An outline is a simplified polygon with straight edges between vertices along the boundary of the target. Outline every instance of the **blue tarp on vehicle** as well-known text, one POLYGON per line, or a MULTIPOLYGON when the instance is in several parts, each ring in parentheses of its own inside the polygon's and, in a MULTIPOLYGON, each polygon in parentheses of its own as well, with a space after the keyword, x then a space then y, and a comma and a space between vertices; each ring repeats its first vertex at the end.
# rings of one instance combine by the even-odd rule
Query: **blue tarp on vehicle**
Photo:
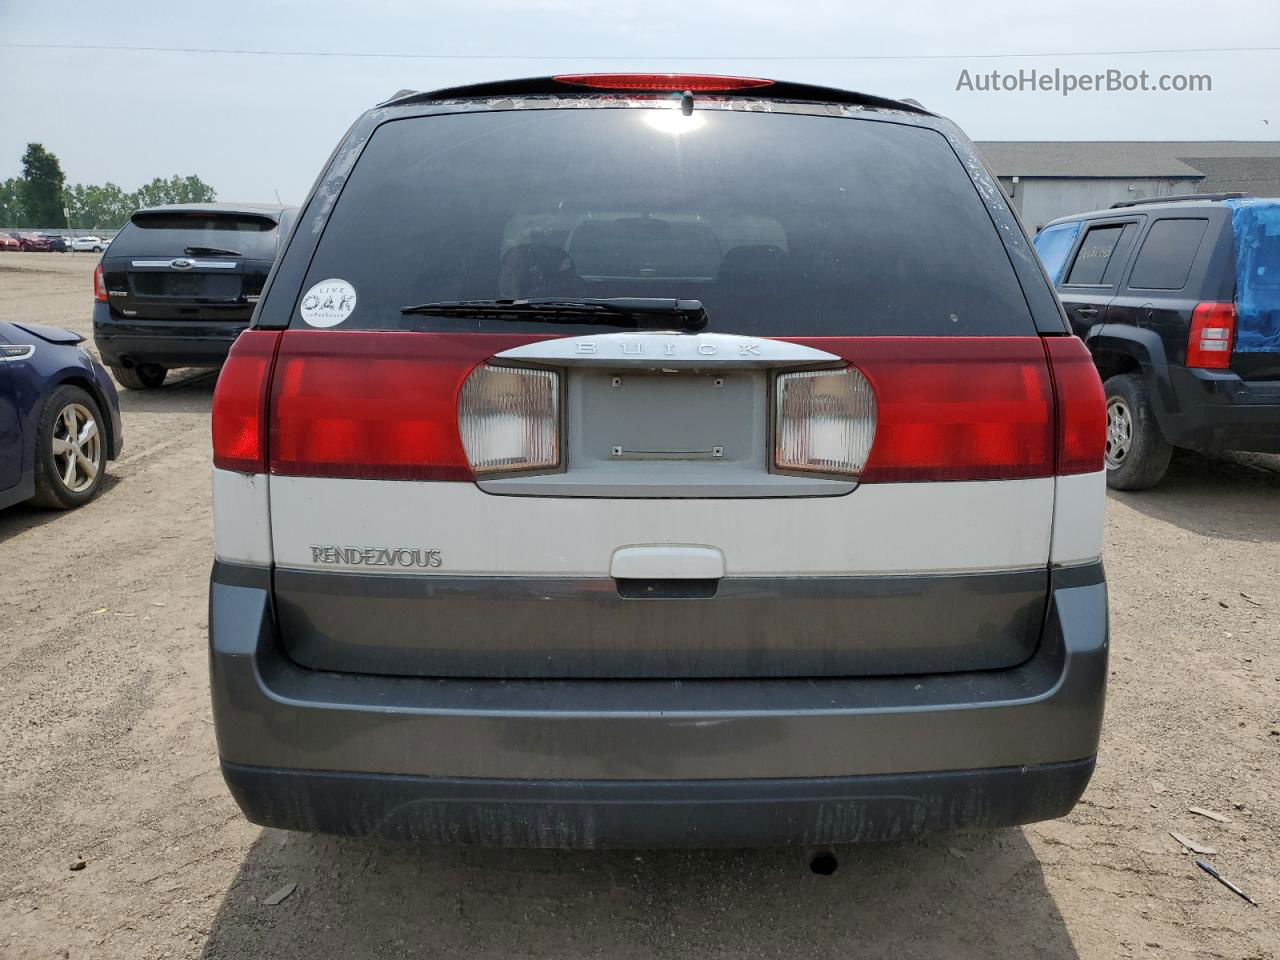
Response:
POLYGON ((1081 221, 1072 221, 1051 226, 1044 229, 1034 238, 1033 245, 1043 264, 1051 282, 1056 285, 1060 280, 1067 256, 1072 248, 1081 226, 1081 221))
POLYGON ((1237 311, 1236 352, 1280 352, 1280 200, 1259 198, 1245 198, 1224 201, 1231 210, 1236 249, 1236 303, 1237 311))

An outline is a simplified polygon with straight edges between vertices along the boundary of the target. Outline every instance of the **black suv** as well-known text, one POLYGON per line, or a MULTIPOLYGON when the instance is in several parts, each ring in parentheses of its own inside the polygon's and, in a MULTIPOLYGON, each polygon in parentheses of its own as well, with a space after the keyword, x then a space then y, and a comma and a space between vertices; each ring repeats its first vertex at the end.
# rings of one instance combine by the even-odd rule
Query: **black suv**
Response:
POLYGON ((1208 451, 1280 452, 1280 201, 1226 193, 1123 202, 1108 209, 1061 218, 1044 227, 1034 242, 1076 334, 1086 341, 1105 384, 1108 405, 1107 480, 1114 489, 1145 489, 1158 483, 1167 469, 1173 446, 1208 451))
POLYGON ((100 354, 121 384, 134 390, 161 386, 169 369, 180 366, 220 366, 239 332, 246 328, 295 209, 276 205, 201 203, 139 209, 112 241, 95 272, 94 338, 100 354))

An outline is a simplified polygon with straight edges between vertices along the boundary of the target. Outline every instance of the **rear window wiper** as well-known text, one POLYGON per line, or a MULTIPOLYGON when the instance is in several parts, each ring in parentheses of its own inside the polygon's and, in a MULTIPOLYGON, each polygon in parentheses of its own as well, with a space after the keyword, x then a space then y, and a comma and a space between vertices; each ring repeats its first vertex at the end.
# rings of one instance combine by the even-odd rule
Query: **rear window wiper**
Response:
POLYGON ((208 256, 242 256, 239 251, 209 246, 189 246, 184 249, 184 253, 189 256, 207 255, 208 256))
POLYGON ((630 325, 640 328, 664 329, 674 322, 682 329, 700 330, 706 327, 710 315, 700 300, 692 299, 639 298, 534 298, 530 299, 437 301, 402 307, 401 314, 541 322, 630 325), (631 320, 631 324, 618 324, 623 319, 631 320))

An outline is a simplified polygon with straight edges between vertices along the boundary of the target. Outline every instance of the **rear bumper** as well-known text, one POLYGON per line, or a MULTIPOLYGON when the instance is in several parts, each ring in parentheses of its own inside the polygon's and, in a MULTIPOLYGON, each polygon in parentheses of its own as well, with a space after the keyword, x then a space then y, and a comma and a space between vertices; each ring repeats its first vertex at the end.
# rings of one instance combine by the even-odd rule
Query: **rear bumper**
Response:
POLYGON ((235 339, 249 324, 249 319, 220 321, 174 319, 170 320, 130 320, 113 316, 108 304, 94 303, 94 342, 105 363, 113 366, 152 363, 167 367, 188 366, 219 366, 224 362, 235 339))
POLYGON ((1066 815, 1083 793, 1095 764, 1091 759, 1033 767, 833 778, 654 781, 535 781, 434 778, 271 769, 223 763, 223 774, 237 802, 252 822, 314 832, 388 836, 426 843, 559 848, 690 846, 702 847, 800 845, 884 841, 947 829, 1010 826, 1066 815))
POLYGON ((1169 367, 1170 382, 1176 398, 1176 410, 1164 412, 1159 418, 1161 429, 1168 441, 1177 446, 1212 452, 1231 450, 1273 453, 1280 453, 1280 382, 1244 380, 1230 371, 1191 370, 1183 367, 1169 367))
POLYGON ((1108 638, 1106 592, 1100 565, 1057 572, 1041 645, 1025 664, 1006 670, 900 677, 815 680, 610 681, 536 680, 492 681, 378 677, 308 671, 284 657, 274 631, 267 570, 216 564, 211 584, 211 682, 216 730, 226 778, 247 817, 268 826, 342 833, 388 833, 437 841, 562 846, 824 843, 893 838, 935 829, 1016 824, 1065 814, 1090 778, 1103 712, 1108 638))

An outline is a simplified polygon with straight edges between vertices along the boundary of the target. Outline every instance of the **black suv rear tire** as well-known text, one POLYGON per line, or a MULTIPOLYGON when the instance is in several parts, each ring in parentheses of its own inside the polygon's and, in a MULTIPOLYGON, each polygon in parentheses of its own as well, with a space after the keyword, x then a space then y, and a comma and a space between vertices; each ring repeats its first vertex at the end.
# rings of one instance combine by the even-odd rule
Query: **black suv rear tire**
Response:
POLYGON ((1120 490, 1143 490, 1156 485, 1166 473, 1173 449, 1161 433, 1150 403, 1147 384, 1141 374, 1129 373, 1110 377, 1104 384, 1107 408, 1106 479, 1109 487, 1120 490))
POLYGON ((168 372, 167 368, 154 364, 144 364, 134 367, 112 366, 111 370, 115 378, 119 383, 127 388, 136 390, 158 388, 163 384, 168 372))

